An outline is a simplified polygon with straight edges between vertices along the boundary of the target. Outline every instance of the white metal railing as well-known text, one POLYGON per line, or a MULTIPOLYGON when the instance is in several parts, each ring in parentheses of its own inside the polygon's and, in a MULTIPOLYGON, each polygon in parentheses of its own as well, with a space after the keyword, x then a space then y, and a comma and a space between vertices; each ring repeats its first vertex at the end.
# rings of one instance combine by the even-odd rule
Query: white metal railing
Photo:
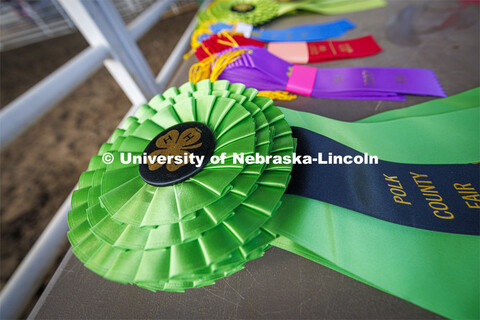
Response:
MULTIPOLYGON (((67 221, 67 213, 70 209, 71 193, 59 209, 39 238, 7 283, 0 294, 0 319, 18 318, 35 293, 46 274, 55 262, 67 240, 66 234, 68 230, 67 221)), ((28 114, 33 120, 23 117, 21 124, 28 125, 40 116, 36 112, 42 114, 96 70, 104 59, 110 56, 109 48, 102 44, 97 47, 87 49, 19 98, 23 100, 15 104, 11 104, 2 110, 14 110, 7 113, 0 113, 0 123, 2 128, 4 119, 13 120, 13 116, 22 116, 15 113, 15 109, 32 107, 29 102, 41 103, 41 107, 33 107, 35 112, 29 112, 28 114), (67 85, 62 85, 61 80, 67 81, 69 71, 74 71, 76 75, 82 77, 81 81, 70 80, 67 85), (80 63, 88 63, 88 67, 93 70, 79 70, 87 69, 85 64, 80 63), (41 100, 42 95, 49 96, 41 100), (42 101, 35 101, 35 96, 42 101), (54 85, 61 85, 60 89, 54 85), (56 90, 51 92, 47 90, 56 90)), ((188 47, 190 38, 197 22, 195 17, 180 39, 155 80, 157 92, 162 92, 188 47)), ((136 40, 154 24, 168 6, 161 2, 153 5, 133 22, 129 26, 130 36, 136 40)), ((123 119, 135 112, 139 105, 134 103, 123 119)), ((11 134, 18 135, 22 128, 12 129, 11 134)), ((199 10, 206 8, 210 1, 205 0, 199 10)), ((68 0, 68 2, 75 1, 106 1, 104 0, 68 0)), ((11 137, 2 141, 11 141, 11 137)))
POLYGON ((31 43, 73 32, 75 28, 73 24, 65 14, 62 8, 58 5, 57 0, 51 0, 38 2, 26 1, 2 1, 0 4, 0 50, 7 50, 31 43))
MULTIPOLYGON (((51 38, 74 32, 76 28, 73 22, 60 5, 57 0, 5 0, 0 2, 0 51, 13 49, 19 47, 51 38)), ((157 0, 114 0, 113 3, 125 23, 129 23, 134 19, 142 12, 152 5, 157 0)), ((177 7, 184 7, 195 2, 195 0, 177 0, 171 8, 173 12, 178 11, 177 7)))
MULTIPOLYGON (((150 69, 147 62, 137 45, 135 40, 128 31, 120 16, 111 1, 93 0, 60 0, 61 4, 74 22, 79 30, 92 47, 105 47, 109 48, 111 58, 104 60, 104 65, 134 105, 146 102, 158 92, 152 71, 150 69)), ((174 0, 165 0, 160 4, 163 4, 165 10, 174 0)))
MULTIPOLYGON (((141 99, 138 93, 140 90, 126 69, 119 62, 112 59, 112 49, 121 50, 118 46, 111 48, 107 41, 101 42, 100 31, 96 30, 98 36, 94 45, 88 48, 41 81, 24 94, 0 110, 0 152, 4 148, 28 127, 91 75, 98 70, 104 61, 109 70, 113 70, 114 78, 119 81, 122 88, 134 104, 140 103, 141 99)), ((131 39, 138 40, 145 32, 149 30, 173 1, 167 0, 154 4, 134 21, 129 28, 131 39)), ((79 0, 72 1, 68 0, 64 2, 69 5, 78 4, 79 0)), ((85 2, 93 4, 93 0, 85 2)), ((94 21, 86 21, 91 25, 94 21)), ((143 55, 140 59, 144 60, 143 55)))

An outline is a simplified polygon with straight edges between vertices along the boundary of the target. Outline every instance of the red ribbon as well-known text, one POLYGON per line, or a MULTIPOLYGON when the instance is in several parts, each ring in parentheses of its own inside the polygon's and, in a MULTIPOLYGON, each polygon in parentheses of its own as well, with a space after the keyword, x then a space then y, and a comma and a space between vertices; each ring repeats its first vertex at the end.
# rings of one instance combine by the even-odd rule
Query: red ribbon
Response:
MULTIPOLYGON (((291 42, 272 42, 270 43, 249 38, 239 35, 233 35, 232 37, 239 46, 251 45, 261 47, 267 47, 270 52, 291 63, 315 63, 339 59, 354 58, 369 56, 379 53, 382 49, 371 35, 354 39, 338 41, 291 42)), ((225 43, 231 43, 231 40, 220 34, 215 34, 210 37, 202 41, 202 46, 198 48, 195 53, 198 59, 202 60, 210 55, 222 51, 232 46, 225 43)))
POLYGON ((382 49, 371 35, 354 39, 339 41, 319 41, 307 43, 309 58, 308 62, 311 63, 340 59, 370 56, 378 53, 382 51, 382 49))

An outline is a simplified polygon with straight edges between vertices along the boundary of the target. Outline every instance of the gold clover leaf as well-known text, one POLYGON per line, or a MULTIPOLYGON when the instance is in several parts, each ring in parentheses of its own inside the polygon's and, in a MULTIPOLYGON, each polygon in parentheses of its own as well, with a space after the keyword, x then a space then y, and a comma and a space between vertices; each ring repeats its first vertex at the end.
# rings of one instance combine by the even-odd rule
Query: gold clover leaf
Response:
MULTIPOLYGON (((196 128, 189 128, 185 130, 180 134, 178 130, 175 129, 170 131, 158 138, 155 144, 159 149, 149 154, 150 157, 162 155, 166 157, 171 156, 178 156, 187 157, 185 162, 177 164, 173 162, 166 164, 166 169, 172 172, 189 163, 188 158, 190 154, 189 150, 199 148, 203 142, 195 143, 201 138, 202 132, 199 128, 195 127, 196 128)), ((165 164, 156 162, 151 163, 149 158, 148 166, 149 170, 153 171, 160 168, 165 164)))

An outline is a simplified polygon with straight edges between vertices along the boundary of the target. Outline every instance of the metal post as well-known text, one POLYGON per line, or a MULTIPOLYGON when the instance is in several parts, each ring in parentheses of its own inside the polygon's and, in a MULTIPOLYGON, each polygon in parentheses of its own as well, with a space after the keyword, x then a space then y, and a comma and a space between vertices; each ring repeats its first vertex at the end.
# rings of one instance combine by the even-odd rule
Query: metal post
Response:
POLYGON ((75 30, 75 27, 73 23, 64 10, 60 5, 58 2, 58 0, 52 0, 52 3, 55 7, 57 11, 62 17, 70 29, 75 30))
MULTIPOLYGON (((12 141, 27 128, 87 78, 101 66, 105 59, 110 58, 110 48, 103 45, 101 46, 87 48, 61 67, 38 83, 29 90, 0 110, 0 152, 12 141)), ((167 0, 155 3, 140 15, 130 24, 129 31, 132 37, 136 40, 148 31, 168 8, 174 0, 167 0)), ((161 91, 160 87, 157 92, 161 91)))
POLYGON ((109 48, 113 59, 107 59, 104 63, 106 67, 123 90, 133 104, 142 104, 158 93, 158 88, 153 75, 144 57, 133 38, 128 31, 119 14, 110 0, 59 0, 63 7, 90 45, 94 47, 101 46, 105 46, 109 48))

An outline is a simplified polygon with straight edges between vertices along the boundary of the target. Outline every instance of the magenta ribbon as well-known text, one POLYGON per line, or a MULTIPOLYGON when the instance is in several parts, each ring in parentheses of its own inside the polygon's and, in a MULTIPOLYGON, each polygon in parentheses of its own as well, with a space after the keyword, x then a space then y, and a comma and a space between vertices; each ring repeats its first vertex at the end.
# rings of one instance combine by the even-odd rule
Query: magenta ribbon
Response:
POLYGON ((252 87, 262 91, 288 91, 294 93, 321 98, 340 99, 373 100, 390 100, 401 101, 405 100, 404 94, 445 97, 446 95, 432 70, 408 68, 372 67, 326 68, 316 68, 291 64, 273 55, 264 48, 249 46, 230 48, 218 53, 221 55, 227 51, 246 49, 246 53, 242 54, 239 59, 229 64, 218 78, 243 83, 248 87, 252 87))
POLYGON ((286 91, 303 95, 310 96, 312 93, 315 82, 317 72, 317 68, 301 65, 293 65, 292 71, 287 83, 286 87, 286 91))

